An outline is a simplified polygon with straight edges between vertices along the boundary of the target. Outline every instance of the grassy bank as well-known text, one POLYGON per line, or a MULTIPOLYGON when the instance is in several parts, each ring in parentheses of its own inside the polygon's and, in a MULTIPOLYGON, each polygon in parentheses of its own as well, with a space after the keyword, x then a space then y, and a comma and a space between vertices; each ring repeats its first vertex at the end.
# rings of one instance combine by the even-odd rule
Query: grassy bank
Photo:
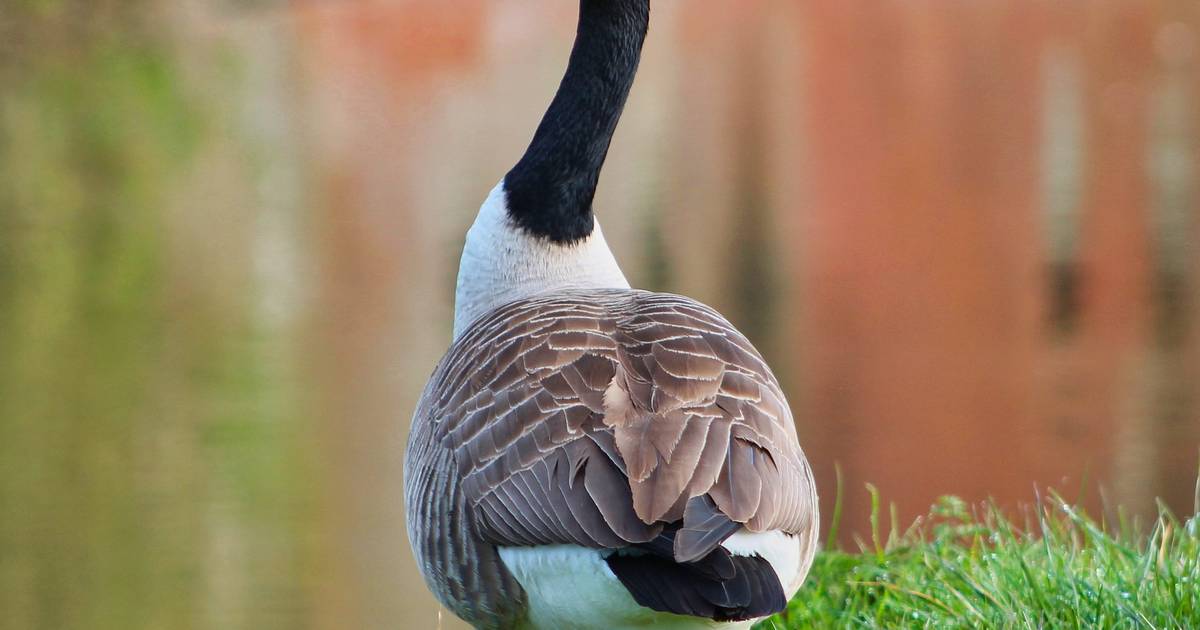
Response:
POLYGON ((952 497, 944 498, 907 531, 879 521, 887 519, 872 489, 873 511, 871 540, 859 541, 860 553, 830 550, 819 555, 807 582, 785 613, 758 625, 760 629, 837 628, 1200 628, 1200 516, 1182 521, 1162 508, 1157 520, 1143 525, 1119 515, 1110 523, 1087 516, 1053 492, 1016 514, 1005 514, 992 505, 972 506, 952 497))

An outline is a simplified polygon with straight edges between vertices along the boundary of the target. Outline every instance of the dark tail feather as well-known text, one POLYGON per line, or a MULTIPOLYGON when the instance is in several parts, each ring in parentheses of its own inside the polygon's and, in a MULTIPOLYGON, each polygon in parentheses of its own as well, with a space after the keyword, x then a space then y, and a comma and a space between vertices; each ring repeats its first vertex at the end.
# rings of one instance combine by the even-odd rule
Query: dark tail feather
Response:
POLYGON ((613 554, 607 558, 607 564, 639 605, 659 611, 725 621, 741 621, 765 616, 782 611, 787 604, 780 581, 768 561, 758 556, 732 556, 723 548, 719 547, 706 557, 694 563, 678 563, 651 550, 639 555, 613 554))

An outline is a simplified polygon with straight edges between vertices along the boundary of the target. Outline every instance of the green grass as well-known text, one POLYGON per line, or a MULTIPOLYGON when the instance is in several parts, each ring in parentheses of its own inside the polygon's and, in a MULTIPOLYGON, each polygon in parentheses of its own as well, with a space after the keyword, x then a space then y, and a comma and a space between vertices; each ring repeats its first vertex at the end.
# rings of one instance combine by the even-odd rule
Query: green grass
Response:
MULTIPOLYGON (((869 487, 872 497, 871 542, 859 542, 860 554, 830 549, 819 554, 805 586, 791 602, 787 611, 756 626, 757 630, 833 628, 1200 628, 1200 516, 1182 522, 1162 506, 1152 525, 1143 528, 1121 516, 1116 523, 1097 521, 1052 492, 1012 516, 991 504, 972 506, 954 497, 945 497, 905 532, 893 527, 881 533, 879 495, 869 487)), ((1200 506, 1200 482, 1196 502, 1200 506)))

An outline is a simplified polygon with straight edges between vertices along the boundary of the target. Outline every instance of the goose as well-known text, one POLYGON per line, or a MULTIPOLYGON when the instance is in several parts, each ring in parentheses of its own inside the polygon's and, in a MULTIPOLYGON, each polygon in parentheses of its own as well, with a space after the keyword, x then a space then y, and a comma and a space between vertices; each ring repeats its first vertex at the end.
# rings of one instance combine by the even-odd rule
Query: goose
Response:
POLYGON ((591 208, 599 175, 636 72, 649 22, 649 0, 581 0, 576 37, 564 77, 526 152, 487 197, 466 236, 455 292, 453 341, 425 387, 415 410, 405 457, 405 506, 409 540, 423 578, 441 604, 476 628, 742 628, 783 609, 805 579, 817 548, 818 512, 814 481, 778 380, 750 342, 716 310, 687 297, 632 289, 607 245, 591 208))

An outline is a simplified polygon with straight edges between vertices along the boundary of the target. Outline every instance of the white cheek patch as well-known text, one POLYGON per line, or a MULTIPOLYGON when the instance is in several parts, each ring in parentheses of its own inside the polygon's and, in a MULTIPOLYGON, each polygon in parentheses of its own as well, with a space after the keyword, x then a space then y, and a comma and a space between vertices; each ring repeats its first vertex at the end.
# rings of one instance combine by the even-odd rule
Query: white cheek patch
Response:
POLYGON ((460 336, 470 323, 494 308, 514 300, 560 289, 579 288, 629 288, 629 284, 608 247, 598 221, 590 236, 577 243, 564 245, 531 236, 512 224, 507 211, 504 188, 502 181, 490 193, 468 233, 460 264, 456 293, 454 337, 460 336))

